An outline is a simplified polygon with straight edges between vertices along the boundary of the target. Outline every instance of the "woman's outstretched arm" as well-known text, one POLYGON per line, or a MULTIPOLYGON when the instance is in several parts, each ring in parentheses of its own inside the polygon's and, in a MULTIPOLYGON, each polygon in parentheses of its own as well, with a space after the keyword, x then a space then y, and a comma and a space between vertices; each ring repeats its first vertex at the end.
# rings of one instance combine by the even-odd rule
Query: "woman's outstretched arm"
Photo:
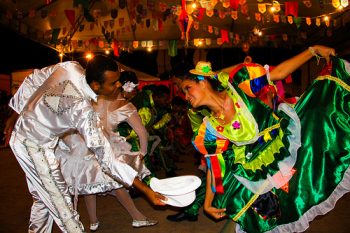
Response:
POLYGON ((273 81, 282 80, 292 73, 301 66, 308 61, 314 56, 319 56, 325 58, 328 64, 331 55, 335 56, 335 50, 332 48, 320 45, 315 45, 311 47, 310 47, 304 51, 297 55, 281 63, 274 68, 270 73, 270 80, 273 81))

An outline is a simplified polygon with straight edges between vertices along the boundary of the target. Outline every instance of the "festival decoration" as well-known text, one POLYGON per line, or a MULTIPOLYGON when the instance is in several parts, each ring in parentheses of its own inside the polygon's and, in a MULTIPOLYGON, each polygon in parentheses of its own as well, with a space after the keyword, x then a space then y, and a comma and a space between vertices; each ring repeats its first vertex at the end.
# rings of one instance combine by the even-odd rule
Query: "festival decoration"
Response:
POLYGON ((298 17, 298 3, 297 1, 295 2, 285 2, 285 14, 286 16, 291 15, 295 17, 298 17))
POLYGON ((258 6, 258 11, 263 14, 264 13, 266 12, 266 4, 262 3, 259 3, 258 6))
MULTIPOLYGON (((337 10, 330 11, 326 10, 326 0, 320 0, 318 3, 323 10, 319 15, 307 16, 304 9, 312 6, 311 0, 304 0, 300 1, 303 5, 303 16, 299 17, 298 0, 289 0, 281 5, 277 0, 272 0, 272 4, 258 0, 254 4, 249 2, 249 13, 247 0, 219 0, 223 4, 218 7, 218 0, 195 0, 190 3, 197 3, 198 9, 190 4, 186 5, 186 0, 181 0, 181 5, 173 5, 167 1, 160 2, 153 0, 147 0, 147 4, 143 5, 138 1, 131 3, 125 0, 107 0, 111 2, 107 15, 98 8, 89 9, 87 0, 75 0, 72 5, 79 9, 61 9, 69 23, 56 28, 39 30, 30 28, 22 30, 32 32, 28 36, 52 45, 63 46, 63 52, 79 49, 105 49, 109 47, 114 38, 125 38, 125 34, 131 32, 140 32, 136 30, 152 30, 160 32, 168 26, 168 21, 172 21, 181 29, 181 40, 177 46, 190 46, 190 31, 192 27, 199 31, 205 31, 211 39, 204 37, 198 40, 205 46, 212 46, 229 44, 238 45, 243 41, 249 41, 250 45, 264 46, 268 44, 276 46, 282 41, 287 41, 295 36, 288 33, 270 35, 253 35, 248 32, 241 32, 235 33, 226 27, 221 28, 219 24, 211 24, 210 19, 203 24, 202 20, 204 16, 214 17, 216 21, 225 20, 230 17, 238 23, 242 20, 259 21, 260 32, 270 33, 269 27, 274 23, 285 24, 295 24, 299 31, 301 22, 305 22, 306 27, 315 25, 319 27, 327 27, 327 36, 331 36, 334 30, 345 25, 349 18, 342 11, 349 12, 343 7, 348 7, 348 0, 331 0, 330 4, 337 10), (90 34, 101 30, 106 39, 104 39, 98 35, 91 38, 72 40, 74 32, 90 34), (127 8, 131 14, 130 19, 119 9, 127 8), (83 22, 76 18, 76 14, 84 15, 83 22), (283 7, 283 13, 278 13, 283 7), (237 12, 239 6, 241 13, 237 12)), ((52 9, 41 9, 37 10, 31 9, 18 9, 13 12, 7 10, 0 15, 5 21, 18 20, 24 20, 26 13, 28 18, 41 18, 47 20, 48 17, 53 18, 62 13, 52 9)), ((307 29, 303 28, 299 33, 304 41, 308 38, 307 29)), ((134 47, 133 38, 125 43, 130 43, 130 48, 134 47)), ((160 48, 158 41, 154 39, 153 44, 160 48)), ((147 49, 138 45, 136 49, 147 49)))
POLYGON ((349 4, 348 0, 340 0, 341 2, 341 6, 345 8, 345 6, 346 8, 349 4))
POLYGON ((313 7, 312 6, 312 4, 310 0, 304 0, 303 3, 307 8, 313 7))
POLYGON ((133 41, 133 43, 132 44, 134 49, 138 48, 139 46, 139 41, 133 41))
POLYGON ((275 9, 274 10, 273 12, 277 12, 276 13, 280 11, 281 10, 280 3, 277 1, 273 1, 273 5, 271 6, 275 9))
POLYGON ((193 19, 192 16, 187 13, 186 9, 186 5, 185 0, 182 0, 182 4, 181 9, 178 20, 179 25, 181 32, 181 40, 184 40, 185 42, 185 47, 188 47, 189 33, 191 29, 193 23, 193 19))
POLYGON ((250 46, 248 42, 244 42, 243 44, 242 42, 242 51, 247 54, 249 53, 250 46))

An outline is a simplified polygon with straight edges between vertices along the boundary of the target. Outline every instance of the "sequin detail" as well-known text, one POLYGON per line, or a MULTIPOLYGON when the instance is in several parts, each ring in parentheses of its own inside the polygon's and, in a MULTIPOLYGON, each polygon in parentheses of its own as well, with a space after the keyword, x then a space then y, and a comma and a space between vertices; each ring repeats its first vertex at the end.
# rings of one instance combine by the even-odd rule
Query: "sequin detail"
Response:
POLYGON ((67 80, 63 82, 52 88, 51 88, 44 93, 44 103, 50 110, 58 115, 62 115, 65 112, 72 108, 76 103, 81 101, 83 100, 83 96, 82 95, 75 86, 70 80, 67 80))

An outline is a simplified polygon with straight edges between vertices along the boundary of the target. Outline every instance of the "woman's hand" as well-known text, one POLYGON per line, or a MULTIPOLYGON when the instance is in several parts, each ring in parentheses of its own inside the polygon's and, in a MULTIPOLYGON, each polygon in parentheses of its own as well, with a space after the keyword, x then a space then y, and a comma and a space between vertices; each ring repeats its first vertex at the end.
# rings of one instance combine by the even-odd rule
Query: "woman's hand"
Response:
POLYGON ((334 56, 336 55, 335 50, 334 48, 324 46, 320 45, 316 45, 311 47, 313 50, 314 48, 315 53, 326 59, 326 60, 328 64, 330 60, 330 56, 334 56))
MULTIPOLYGON (((226 212, 225 214, 226 209, 218 209, 212 206, 212 202, 214 198, 215 193, 214 195, 212 188, 211 190, 211 172, 207 170, 206 192, 205 199, 203 207, 205 212, 209 215, 215 219, 224 219, 222 218, 226 217, 226 212)), ((214 183, 213 185, 215 185, 214 183)))
POLYGON ((222 219, 226 217, 227 216, 225 212, 227 210, 225 209, 218 209, 214 207, 210 206, 208 207, 204 207, 204 211, 212 217, 216 219, 222 219))

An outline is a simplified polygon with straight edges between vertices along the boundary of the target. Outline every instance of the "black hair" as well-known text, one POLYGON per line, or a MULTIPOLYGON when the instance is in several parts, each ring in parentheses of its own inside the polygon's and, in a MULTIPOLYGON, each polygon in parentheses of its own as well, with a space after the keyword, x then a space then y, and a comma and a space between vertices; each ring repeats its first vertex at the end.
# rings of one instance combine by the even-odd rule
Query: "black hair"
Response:
POLYGON ((153 96, 160 97, 164 97, 166 95, 170 95, 170 90, 167 86, 163 85, 159 85, 157 86, 156 86, 153 92, 153 96))
POLYGON ((203 76, 197 75, 190 73, 183 78, 186 79, 194 81, 198 83, 200 81, 205 80, 203 79, 207 80, 213 89, 214 90, 221 91, 225 89, 226 88, 223 88, 217 78, 217 76, 213 77, 203 76))
POLYGON ((90 84, 94 81, 98 82, 99 84, 103 84, 104 82, 104 73, 107 71, 114 71, 114 72, 118 71, 118 65, 112 58, 102 55, 97 55, 91 59, 87 64, 86 69, 86 80, 88 84, 90 84))
POLYGON ((180 97, 178 96, 174 96, 171 102, 172 106, 185 106, 187 105, 187 101, 186 101, 180 97))
POLYGON ((142 90, 145 91, 151 91, 153 93, 157 86, 154 84, 151 84, 143 86, 142 90))
POLYGON ((193 67, 186 63, 182 62, 180 63, 176 63, 178 64, 174 65, 170 73, 171 76, 174 76, 181 79, 185 77, 188 74, 189 70, 193 68, 193 67))
POLYGON ((130 81, 129 82, 135 83, 133 84, 138 84, 138 79, 135 72, 131 71, 122 71, 120 75, 119 83, 120 82, 123 86, 126 82, 130 81))

